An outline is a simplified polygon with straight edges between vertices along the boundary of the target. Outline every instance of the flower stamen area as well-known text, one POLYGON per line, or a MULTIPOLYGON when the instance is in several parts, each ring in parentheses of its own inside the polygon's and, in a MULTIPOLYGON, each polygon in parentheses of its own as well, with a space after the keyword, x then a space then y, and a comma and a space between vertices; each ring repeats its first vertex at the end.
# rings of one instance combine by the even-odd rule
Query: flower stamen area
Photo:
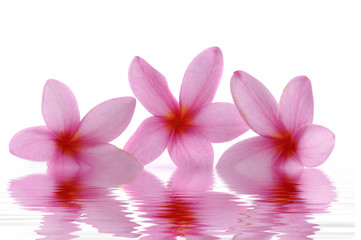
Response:
POLYGON ((291 137, 293 135, 287 132, 285 133, 276 137, 274 137, 275 141, 274 142, 274 146, 275 150, 285 157, 287 158, 289 157, 293 157, 297 150, 297 141, 291 137))
POLYGON ((193 119, 192 114, 184 107, 182 107, 182 108, 174 110, 166 115, 165 117, 165 121, 166 127, 168 130, 177 134, 181 134, 187 132, 192 125, 193 119))
POLYGON ((67 156, 73 156, 73 155, 78 153, 83 147, 83 146, 80 140, 80 134, 77 133, 73 134, 66 131, 62 132, 61 132, 55 140, 55 141, 57 148, 61 150, 62 154, 63 154, 67 156))

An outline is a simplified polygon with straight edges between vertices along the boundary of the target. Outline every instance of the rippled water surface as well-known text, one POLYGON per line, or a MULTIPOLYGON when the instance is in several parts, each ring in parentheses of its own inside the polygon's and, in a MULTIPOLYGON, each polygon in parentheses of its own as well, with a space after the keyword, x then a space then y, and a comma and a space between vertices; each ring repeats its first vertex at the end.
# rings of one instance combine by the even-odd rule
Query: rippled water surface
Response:
POLYGON ((350 180, 336 177, 336 182, 322 171, 314 169, 306 169, 300 173, 289 175, 282 175, 269 172, 254 176, 245 172, 229 171, 201 171, 193 172, 176 170, 165 175, 144 171, 135 179, 126 183, 120 183, 98 179, 91 181, 85 175, 55 176, 44 174, 32 174, 14 179, 2 176, 1 182, 7 190, 1 192, 1 226, 5 231, 6 239, 172 239, 324 239, 354 239, 354 224, 353 220, 354 204, 353 188, 350 180))

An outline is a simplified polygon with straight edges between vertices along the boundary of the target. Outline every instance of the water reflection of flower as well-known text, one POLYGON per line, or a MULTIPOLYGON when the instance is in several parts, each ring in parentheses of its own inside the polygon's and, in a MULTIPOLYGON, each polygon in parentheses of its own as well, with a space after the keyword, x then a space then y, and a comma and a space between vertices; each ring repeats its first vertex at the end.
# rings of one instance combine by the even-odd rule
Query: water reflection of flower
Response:
POLYGON ((133 233, 138 225, 126 214, 127 207, 126 203, 115 199, 115 197, 112 193, 112 189, 135 178, 135 172, 129 173, 126 169, 118 168, 107 169, 103 168, 97 168, 86 172, 66 174, 60 173, 37 174, 31 175, 18 179, 12 181, 9 188, 12 198, 21 206, 29 210, 34 210, 46 213, 42 219, 42 224, 36 233, 43 236, 47 239, 72 239, 78 236, 71 234, 80 230, 77 223, 85 223, 97 228, 100 233, 110 233, 116 236, 134 238, 139 235, 133 233))
POLYGON ((219 169, 218 173, 230 189, 240 195, 244 194, 251 195, 253 199, 253 207, 248 210, 246 214, 250 216, 248 220, 248 228, 240 225, 232 230, 235 235, 234 239, 270 239, 277 235, 278 239, 312 239, 309 237, 319 230, 317 224, 309 222, 313 214, 325 213, 332 202, 335 201, 335 194, 334 189, 326 175, 318 169, 304 169, 296 173, 288 174, 263 169, 259 174, 255 174, 254 171, 245 171, 242 169, 230 168, 228 169, 219 169))
POLYGON ((161 240, 182 237, 189 239, 272 239, 276 236, 280 239, 307 239, 317 231, 318 225, 310 222, 313 214, 324 213, 335 199, 333 188, 327 177, 318 169, 307 169, 289 174, 258 168, 256 174, 253 170, 240 168, 218 169, 218 173, 233 194, 217 192, 213 188, 214 173, 210 170, 197 170, 197 172, 178 168, 166 184, 148 172, 143 171, 132 181, 135 175, 118 168, 96 168, 91 171, 65 175, 54 172, 50 174, 36 174, 12 181, 10 188, 11 195, 19 205, 29 209, 44 212, 42 224, 37 233, 49 239, 73 239, 79 230, 78 223, 85 223, 94 227, 101 233, 108 233, 121 237, 161 240), (123 189, 130 196, 135 215, 142 221, 136 223, 128 214, 128 204, 115 198, 111 189, 125 183, 123 189))
POLYGON ((183 237, 187 239, 220 239, 220 235, 229 235, 227 232, 243 217, 242 213, 246 211, 246 207, 242 206, 235 201, 235 197, 230 194, 211 191, 213 183, 213 172, 210 170, 205 170, 197 171, 197 174, 188 170, 177 169, 170 179, 169 183, 165 185, 156 177, 148 172, 143 171, 136 180, 124 187, 126 191, 137 204, 138 210, 142 213, 141 217, 145 218, 147 222, 153 224, 144 230, 142 239, 175 239, 178 237, 183 237))

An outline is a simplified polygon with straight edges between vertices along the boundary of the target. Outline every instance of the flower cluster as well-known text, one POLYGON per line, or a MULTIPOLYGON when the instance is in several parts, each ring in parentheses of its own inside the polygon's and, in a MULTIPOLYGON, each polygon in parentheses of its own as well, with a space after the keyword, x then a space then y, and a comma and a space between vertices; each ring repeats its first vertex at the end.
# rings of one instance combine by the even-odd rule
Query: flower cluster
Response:
POLYGON ((221 79, 223 68, 223 56, 220 48, 212 47, 203 51, 192 60, 184 75, 178 102, 169 89, 166 78, 139 56, 134 58, 129 69, 129 83, 134 94, 140 102, 153 116, 144 120, 122 150, 109 143, 120 135, 130 123, 135 107, 136 100, 132 97, 124 97, 112 99, 97 105, 81 120, 76 99, 70 89, 60 81, 48 80, 44 87, 42 103, 42 112, 46 126, 31 127, 18 132, 10 142, 10 151, 16 156, 35 161, 46 161, 50 170, 55 172, 82 171, 97 168, 124 168, 129 176, 136 175, 143 166, 158 158, 166 149, 175 165, 181 169, 208 169, 213 167, 214 154, 211 143, 227 142, 238 137, 250 128, 260 136, 241 141, 225 151, 217 165, 218 169, 245 169, 266 167, 281 170, 297 169, 301 167, 314 167, 323 163, 332 151, 335 139, 333 133, 325 127, 313 124, 313 98, 311 84, 307 77, 301 76, 292 79, 286 87, 278 104, 270 92, 256 79, 243 71, 235 71, 231 81, 231 92, 235 104, 222 102, 212 102, 221 79))

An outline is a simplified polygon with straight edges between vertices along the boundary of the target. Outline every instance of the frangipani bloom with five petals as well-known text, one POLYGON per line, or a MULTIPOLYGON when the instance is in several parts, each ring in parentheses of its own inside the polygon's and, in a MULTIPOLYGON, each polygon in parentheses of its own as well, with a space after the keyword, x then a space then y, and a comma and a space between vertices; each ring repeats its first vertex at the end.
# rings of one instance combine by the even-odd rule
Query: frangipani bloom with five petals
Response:
POLYGON ((233 103, 211 103, 214 97, 221 78, 223 67, 223 58, 221 50, 217 46, 205 50, 195 57, 186 70, 180 90, 179 104, 170 91, 165 77, 151 66, 144 60, 139 57, 135 57, 130 66, 129 73, 129 80, 132 91, 145 108, 154 116, 145 119, 134 134, 125 145, 124 149, 134 155, 141 163, 145 165, 153 161, 167 148, 172 161, 179 167, 212 167, 214 157, 211 142, 223 142, 231 140, 248 130, 248 126, 239 114, 233 103))
POLYGON ((30 160, 37 161, 47 161, 49 169, 56 170, 83 170, 92 167, 122 167, 127 168, 129 172, 138 172, 142 167, 140 163, 132 156, 126 152, 119 149, 108 143, 120 135, 128 125, 132 117, 135 107, 135 99, 131 97, 124 97, 111 99, 100 104, 95 107, 80 121, 80 116, 77 102, 71 90, 64 84, 56 80, 48 80, 44 87, 42 102, 42 111, 46 126, 31 127, 18 132, 12 139, 9 146, 11 152, 16 156, 30 160))
POLYGON ((284 90, 279 104, 265 86, 259 81, 247 73, 240 71, 236 71, 233 76, 231 82, 231 90, 234 101, 239 111, 252 130, 260 135, 240 142, 234 145, 223 154, 217 166, 219 168, 231 167, 247 169, 254 167, 272 167, 276 169, 283 169, 292 170, 304 167, 315 167, 323 163, 328 157, 333 149, 335 141, 335 136, 330 130, 322 126, 312 124, 313 118, 313 95, 310 80, 304 76, 300 76, 296 77, 290 81, 284 90))

